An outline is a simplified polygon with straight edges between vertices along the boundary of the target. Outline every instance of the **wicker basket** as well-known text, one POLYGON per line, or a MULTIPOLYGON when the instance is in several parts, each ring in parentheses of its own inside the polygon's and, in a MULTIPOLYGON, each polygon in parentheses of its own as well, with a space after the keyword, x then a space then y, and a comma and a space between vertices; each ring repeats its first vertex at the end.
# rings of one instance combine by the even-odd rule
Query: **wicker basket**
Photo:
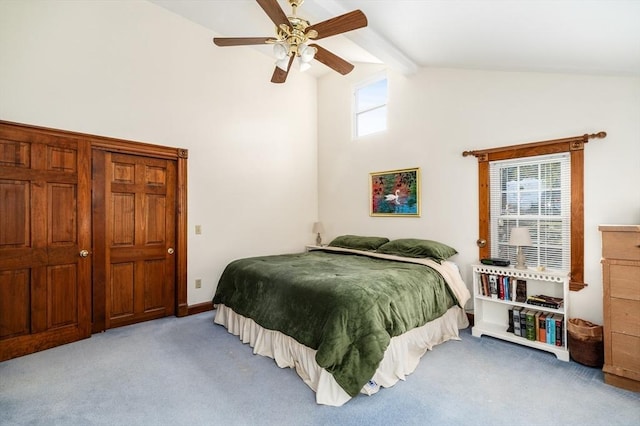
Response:
POLYGON ((603 331, 603 327, 584 320, 576 318, 568 320, 568 342, 571 359, 579 363, 592 367, 602 367, 604 360, 603 331))

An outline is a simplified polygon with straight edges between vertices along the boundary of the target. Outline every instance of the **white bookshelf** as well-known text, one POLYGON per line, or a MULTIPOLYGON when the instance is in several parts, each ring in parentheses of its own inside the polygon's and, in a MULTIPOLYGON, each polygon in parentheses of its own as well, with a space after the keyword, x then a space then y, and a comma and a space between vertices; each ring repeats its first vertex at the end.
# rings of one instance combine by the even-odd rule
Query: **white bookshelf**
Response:
POLYGON ((549 271, 539 271, 531 269, 520 270, 513 267, 502 267, 479 264, 473 266, 474 323, 471 334, 477 338, 486 335, 552 353, 559 359, 563 361, 569 361, 569 353, 567 343, 567 329, 569 296, 569 274, 565 272, 549 271), (562 347, 528 339, 507 331, 509 323, 509 309, 518 306, 542 312, 562 314, 563 320, 563 342, 562 347), (563 306, 557 309, 517 302, 513 300, 504 300, 483 295, 481 278, 482 274, 505 276, 527 281, 527 296, 542 294, 563 298, 563 306))

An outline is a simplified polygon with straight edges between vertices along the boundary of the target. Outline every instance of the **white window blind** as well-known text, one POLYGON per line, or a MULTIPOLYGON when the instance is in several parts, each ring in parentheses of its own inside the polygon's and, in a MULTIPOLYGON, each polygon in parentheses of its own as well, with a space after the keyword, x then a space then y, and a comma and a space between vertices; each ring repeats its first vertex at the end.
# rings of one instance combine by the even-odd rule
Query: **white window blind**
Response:
POLYGON ((544 266, 549 269, 570 271, 571 241, 571 184, 570 157, 569 153, 547 155, 490 162, 490 200, 491 256, 509 259, 514 263, 517 248, 508 244, 511 229, 515 227, 528 227, 531 236, 532 246, 523 248, 528 266, 544 266))
POLYGON ((359 137, 386 130, 387 126, 387 80, 385 76, 355 87, 354 94, 354 133, 355 137, 359 137))

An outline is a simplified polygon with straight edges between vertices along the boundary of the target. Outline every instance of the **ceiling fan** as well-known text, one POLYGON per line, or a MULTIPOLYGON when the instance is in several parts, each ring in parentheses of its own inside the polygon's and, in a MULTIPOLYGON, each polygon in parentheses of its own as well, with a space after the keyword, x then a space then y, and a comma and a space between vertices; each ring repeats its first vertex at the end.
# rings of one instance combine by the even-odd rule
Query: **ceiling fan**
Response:
POLYGON ((287 17, 277 0, 256 0, 268 16, 276 25, 276 37, 268 37, 213 38, 213 43, 220 47, 233 46, 268 44, 274 44, 274 54, 277 60, 271 83, 284 83, 295 58, 299 57, 301 71, 310 67, 310 62, 315 59, 336 71, 344 75, 352 71, 354 65, 316 44, 309 42, 351 31, 368 25, 367 19, 362 11, 357 10, 340 15, 313 25, 306 20, 297 16, 297 9, 305 0, 288 0, 292 10, 292 16, 287 17))

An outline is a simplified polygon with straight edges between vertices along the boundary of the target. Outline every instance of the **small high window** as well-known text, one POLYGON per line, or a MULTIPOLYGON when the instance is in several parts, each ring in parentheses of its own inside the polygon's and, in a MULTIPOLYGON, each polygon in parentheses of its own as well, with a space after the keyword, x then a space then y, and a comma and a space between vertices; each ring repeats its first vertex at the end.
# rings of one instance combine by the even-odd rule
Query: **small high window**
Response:
POLYGON ((383 131, 387 129, 387 80, 386 75, 359 85, 354 88, 354 135, 356 138, 383 131))

